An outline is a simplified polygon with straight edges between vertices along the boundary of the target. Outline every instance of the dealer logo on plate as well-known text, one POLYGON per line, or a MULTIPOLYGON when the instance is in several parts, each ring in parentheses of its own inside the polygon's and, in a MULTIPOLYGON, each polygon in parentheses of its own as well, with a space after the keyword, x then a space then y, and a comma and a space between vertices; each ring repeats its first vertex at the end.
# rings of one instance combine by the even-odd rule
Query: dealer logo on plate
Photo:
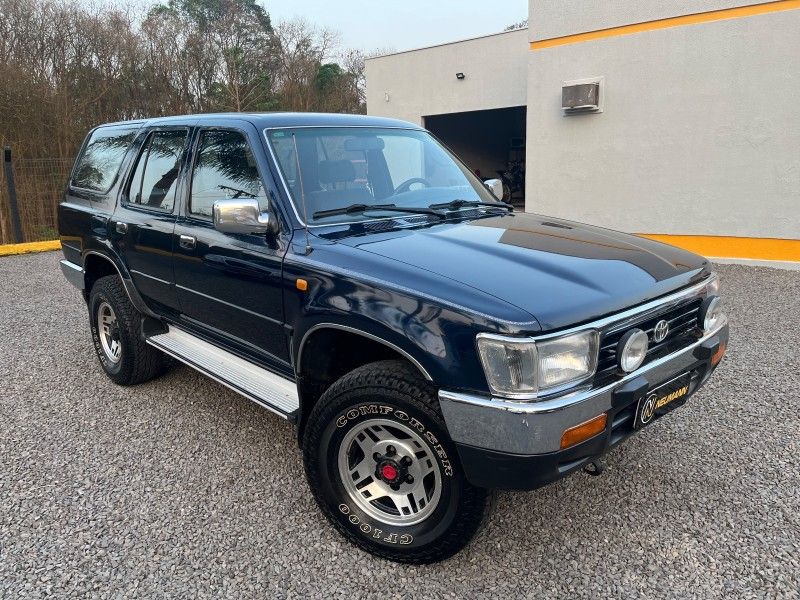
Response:
POLYGON ((651 393, 646 399, 642 407, 641 412, 640 418, 643 425, 649 423, 653 419, 656 409, 657 394, 651 393))

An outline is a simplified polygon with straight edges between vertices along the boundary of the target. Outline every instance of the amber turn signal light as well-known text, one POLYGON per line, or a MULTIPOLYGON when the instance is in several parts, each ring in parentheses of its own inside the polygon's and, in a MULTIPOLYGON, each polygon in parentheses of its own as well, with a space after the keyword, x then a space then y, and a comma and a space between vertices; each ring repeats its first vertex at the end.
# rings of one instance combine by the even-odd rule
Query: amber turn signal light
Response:
POLYGON ((596 435, 605 429, 607 421, 607 415, 604 413, 585 422, 566 430, 562 435, 560 445, 561 449, 565 449, 584 441, 596 435))
POLYGON ((308 288, 308 284, 307 280, 300 278, 299 277, 296 281, 296 288, 301 291, 306 291, 308 288))
POLYGON ((714 365, 718 364, 725 354, 726 350, 726 343, 720 343, 718 348, 714 355, 711 358, 711 364, 714 365))

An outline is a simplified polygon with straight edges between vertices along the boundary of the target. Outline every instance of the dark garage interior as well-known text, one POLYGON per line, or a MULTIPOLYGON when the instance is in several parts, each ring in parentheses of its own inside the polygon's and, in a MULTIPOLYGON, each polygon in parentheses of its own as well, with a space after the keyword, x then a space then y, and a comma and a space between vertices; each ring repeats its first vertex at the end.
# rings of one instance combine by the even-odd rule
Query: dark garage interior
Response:
POLYGON ((526 126, 526 106, 426 116, 424 120, 425 127, 435 135, 460 157, 466 164, 484 180, 499 177, 498 170, 506 173, 507 192, 512 194, 511 199, 515 205, 524 205, 525 142, 526 126))

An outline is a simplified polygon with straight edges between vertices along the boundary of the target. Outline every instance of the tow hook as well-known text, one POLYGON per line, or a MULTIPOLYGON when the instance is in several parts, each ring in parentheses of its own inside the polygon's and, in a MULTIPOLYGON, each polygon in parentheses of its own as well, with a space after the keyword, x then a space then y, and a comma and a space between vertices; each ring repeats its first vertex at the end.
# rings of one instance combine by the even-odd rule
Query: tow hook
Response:
POLYGON ((605 465, 602 461, 598 459, 591 462, 583 466, 583 472, 591 476, 601 476, 605 469, 605 465))

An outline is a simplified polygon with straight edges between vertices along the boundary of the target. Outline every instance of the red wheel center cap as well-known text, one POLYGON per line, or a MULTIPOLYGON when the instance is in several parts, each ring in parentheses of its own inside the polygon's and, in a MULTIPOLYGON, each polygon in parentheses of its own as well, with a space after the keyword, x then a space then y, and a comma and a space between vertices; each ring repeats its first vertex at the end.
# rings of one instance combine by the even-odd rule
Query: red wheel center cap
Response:
POLYGON ((383 477, 387 480, 392 481, 396 479, 398 475, 398 471, 397 468, 390 464, 385 464, 382 468, 381 472, 383 477))

